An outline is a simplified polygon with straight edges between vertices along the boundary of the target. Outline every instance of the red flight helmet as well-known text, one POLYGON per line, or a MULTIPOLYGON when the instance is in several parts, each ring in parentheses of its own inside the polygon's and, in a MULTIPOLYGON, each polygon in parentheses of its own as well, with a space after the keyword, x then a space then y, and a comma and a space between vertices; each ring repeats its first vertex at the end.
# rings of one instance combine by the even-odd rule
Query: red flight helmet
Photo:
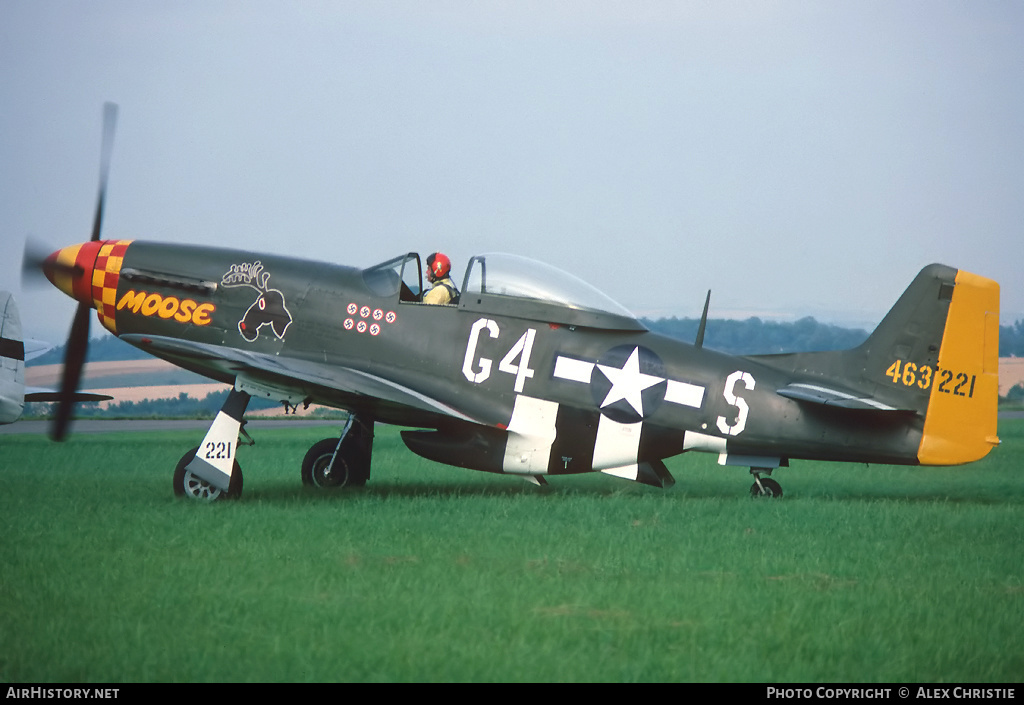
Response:
POLYGON ((451 271, 451 263, 449 258, 442 253, 433 253, 427 257, 426 261, 430 280, 433 281, 446 278, 451 271))

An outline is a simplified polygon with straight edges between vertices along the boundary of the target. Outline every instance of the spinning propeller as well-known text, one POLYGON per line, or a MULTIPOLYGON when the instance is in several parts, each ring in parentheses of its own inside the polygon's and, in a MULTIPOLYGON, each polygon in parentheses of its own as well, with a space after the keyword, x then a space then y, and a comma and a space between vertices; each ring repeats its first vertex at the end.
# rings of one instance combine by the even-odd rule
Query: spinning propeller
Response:
POLYGON ((92 272, 76 262, 79 250, 85 250, 100 240, 108 176, 118 108, 116 104, 106 103, 104 107, 99 188, 95 215, 90 242, 74 248, 69 247, 46 255, 39 243, 27 242, 23 262, 23 275, 37 276, 40 271, 57 287, 79 300, 66 346, 62 380, 56 412, 51 430, 52 440, 61 441, 66 437, 88 346, 91 302, 91 282, 86 280, 92 272))

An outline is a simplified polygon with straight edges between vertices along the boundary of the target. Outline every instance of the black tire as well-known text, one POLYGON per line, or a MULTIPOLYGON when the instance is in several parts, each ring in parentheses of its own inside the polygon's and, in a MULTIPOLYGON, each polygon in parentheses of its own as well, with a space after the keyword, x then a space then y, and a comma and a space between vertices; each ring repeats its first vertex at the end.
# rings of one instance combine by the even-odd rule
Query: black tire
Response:
POLYGON ((200 447, 195 447, 184 454, 178 462, 173 477, 174 495, 195 500, 211 502, 226 499, 237 499, 242 495, 243 480, 242 473, 239 463, 235 459, 233 467, 231 483, 228 492, 224 492, 186 470, 186 466, 192 461, 200 447))
POLYGON ((750 492, 752 497, 780 498, 784 495, 780 484, 771 478, 763 477, 760 480, 760 488, 757 482, 752 485, 750 492))
POLYGON ((303 484, 324 489, 332 489, 344 487, 358 487, 365 486, 369 473, 360 471, 360 465, 353 456, 354 448, 349 444, 343 443, 334 460, 334 464, 328 475, 327 469, 338 445, 338 438, 328 438, 320 441, 313 445, 306 454, 302 462, 301 475, 303 484))

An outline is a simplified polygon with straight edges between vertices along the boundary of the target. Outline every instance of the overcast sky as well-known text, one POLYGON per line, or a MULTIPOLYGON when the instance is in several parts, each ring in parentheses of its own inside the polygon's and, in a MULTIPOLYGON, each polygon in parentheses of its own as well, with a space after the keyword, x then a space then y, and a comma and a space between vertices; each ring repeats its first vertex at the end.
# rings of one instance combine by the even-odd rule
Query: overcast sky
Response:
POLYGON ((29 234, 57 247, 88 239, 97 187, 102 102, 115 100, 121 107, 103 236, 219 245, 367 266, 408 250, 449 252, 460 274, 471 254, 502 250, 542 259, 591 282, 639 315, 699 316, 707 288, 713 289, 711 317, 800 317, 868 327, 876 324, 922 266, 937 261, 996 279, 1002 284, 1002 323, 1024 319, 1024 3, 1011 1, 687 2, 238 1, 0 0, 0 285, 17 293, 27 336, 63 342, 75 305, 59 293, 19 287, 20 252, 29 234))

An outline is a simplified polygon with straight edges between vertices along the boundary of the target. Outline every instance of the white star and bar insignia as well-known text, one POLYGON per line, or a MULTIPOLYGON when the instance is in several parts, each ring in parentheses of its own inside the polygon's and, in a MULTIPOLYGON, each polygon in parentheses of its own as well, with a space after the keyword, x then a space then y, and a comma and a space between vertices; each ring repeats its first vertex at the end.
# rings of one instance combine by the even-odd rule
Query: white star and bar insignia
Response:
POLYGON ((635 348, 621 369, 597 363, 596 367, 613 384, 599 407, 604 408, 621 399, 626 401, 636 412, 642 418, 644 414, 642 396, 642 391, 667 380, 663 378, 641 372, 639 360, 639 348, 635 348))
POLYGON ((585 361, 561 355, 556 356, 553 377, 591 385, 596 403, 602 412, 622 422, 636 422, 650 416, 663 401, 698 409, 702 406, 706 390, 705 386, 666 378, 660 358, 651 350, 638 346, 620 346, 610 350, 596 362, 585 361))

